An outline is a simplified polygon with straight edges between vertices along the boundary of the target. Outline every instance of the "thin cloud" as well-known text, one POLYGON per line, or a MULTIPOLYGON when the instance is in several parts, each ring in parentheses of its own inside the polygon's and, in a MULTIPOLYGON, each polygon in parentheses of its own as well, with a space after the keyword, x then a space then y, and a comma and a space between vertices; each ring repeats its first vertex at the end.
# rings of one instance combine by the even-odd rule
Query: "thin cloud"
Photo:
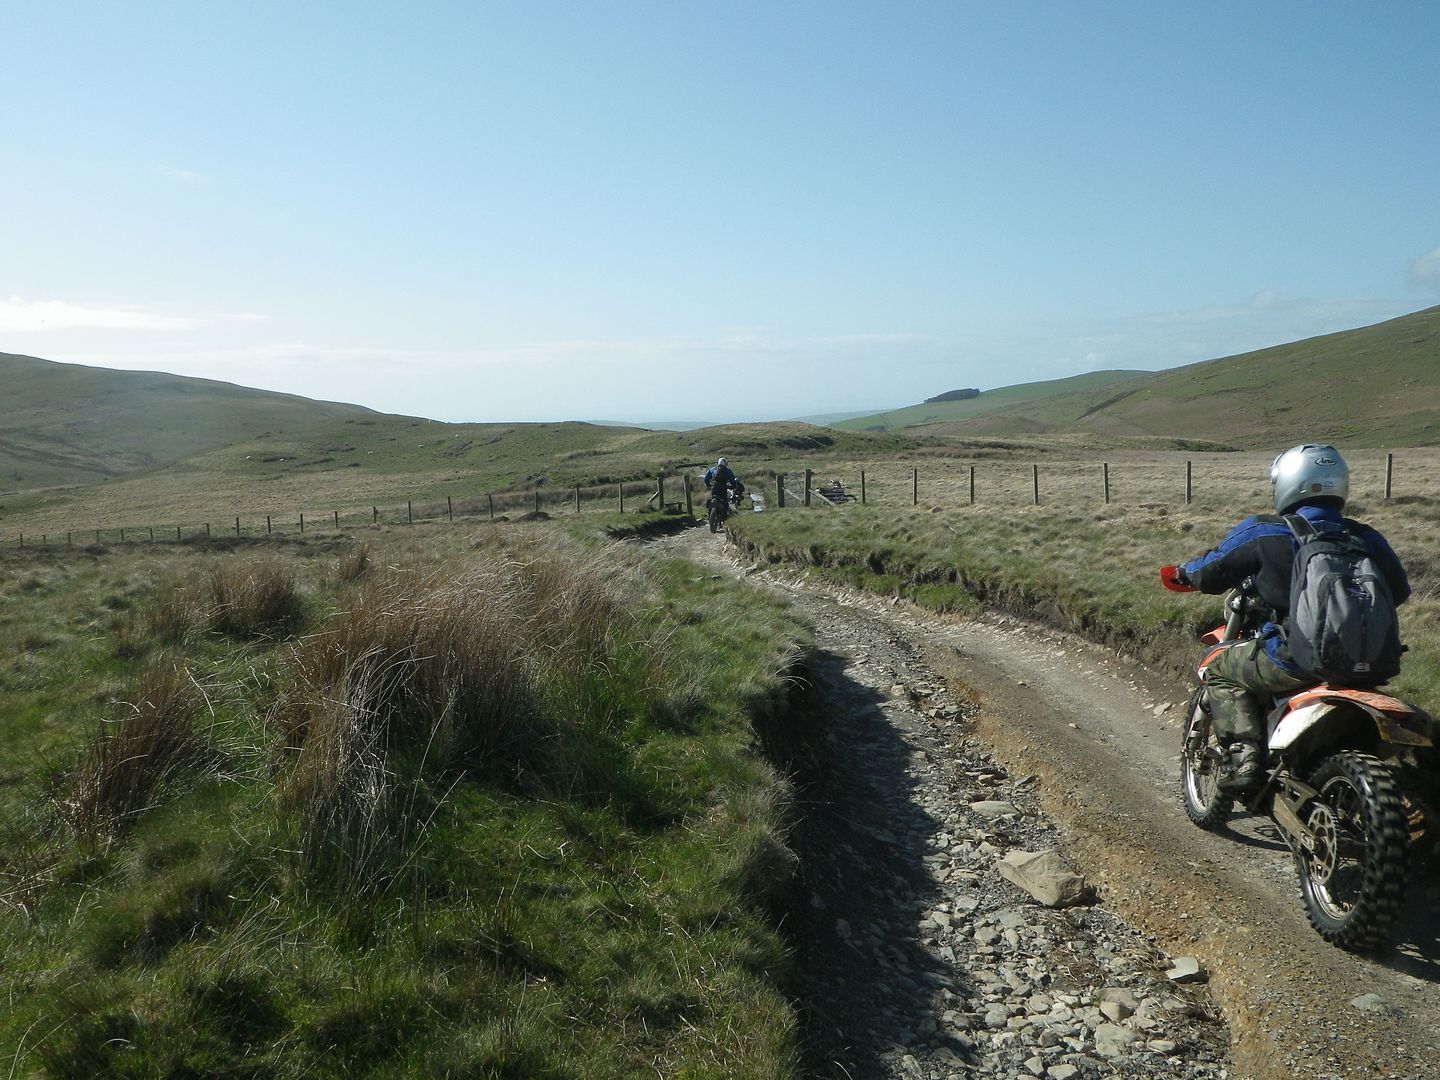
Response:
POLYGON ((1440 288, 1440 248, 1436 248, 1410 264, 1409 274, 1412 284, 1429 289, 1440 288))
POLYGON ((42 333, 71 330, 187 331, 206 325, 222 322, 263 322, 267 316, 254 312, 174 315, 158 312, 138 306, 118 306, 89 304, 58 300, 29 300, 16 296, 0 301, 0 333, 42 333))

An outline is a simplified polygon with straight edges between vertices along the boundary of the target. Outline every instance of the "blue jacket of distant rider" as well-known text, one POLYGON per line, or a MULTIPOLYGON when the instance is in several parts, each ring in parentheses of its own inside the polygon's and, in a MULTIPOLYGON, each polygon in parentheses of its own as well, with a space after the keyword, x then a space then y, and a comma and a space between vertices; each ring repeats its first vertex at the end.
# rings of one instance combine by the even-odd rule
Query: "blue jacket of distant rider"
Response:
MULTIPOLYGON (((1295 554, 1300 544, 1280 515, 1250 516, 1233 527, 1217 547, 1179 567, 1192 584, 1204 593, 1219 594, 1238 586, 1247 578, 1252 579, 1259 601, 1274 612, 1274 620, 1265 622, 1259 632, 1267 654, 1279 666, 1291 672, 1298 670, 1290 658, 1283 627, 1290 610, 1290 586, 1295 554)), ((1410 594, 1409 580, 1396 554, 1382 535, 1373 528, 1343 517, 1339 510, 1328 506, 1302 505, 1295 512, 1320 530, 1346 528, 1365 543, 1385 577, 1395 603, 1400 605, 1410 594)))
POLYGON ((705 486, 708 489, 717 484, 723 489, 725 486, 737 484, 737 479, 732 471, 727 465, 712 467, 706 472, 704 479, 705 486))

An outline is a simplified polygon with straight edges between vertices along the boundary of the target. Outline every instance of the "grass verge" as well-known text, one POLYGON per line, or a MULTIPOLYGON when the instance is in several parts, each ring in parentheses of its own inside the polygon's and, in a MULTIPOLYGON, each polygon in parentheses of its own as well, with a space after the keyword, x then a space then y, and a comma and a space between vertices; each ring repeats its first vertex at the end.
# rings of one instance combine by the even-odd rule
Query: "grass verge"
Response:
POLYGON ((215 573, 241 567, 227 551, 33 553, 0 563, 0 775, 5 842, 0 848, 1 1063, 18 1075, 436 1076, 551 1077, 611 1076, 772 1077, 794 1074, 794 1017, 777 987, 787 964, 767 903, 791 869, 781 825, 788 789, 756 752, 755 722, 782 714, 806 632, 763 596, 623 548, 568 538, 555 528, 515 526, 372 536, 359 573, 353 545, 276 545, 265 580, 293 583, 293 615, 238 631, 212 617, 149 617, 173 596, 214 597, 215 573))

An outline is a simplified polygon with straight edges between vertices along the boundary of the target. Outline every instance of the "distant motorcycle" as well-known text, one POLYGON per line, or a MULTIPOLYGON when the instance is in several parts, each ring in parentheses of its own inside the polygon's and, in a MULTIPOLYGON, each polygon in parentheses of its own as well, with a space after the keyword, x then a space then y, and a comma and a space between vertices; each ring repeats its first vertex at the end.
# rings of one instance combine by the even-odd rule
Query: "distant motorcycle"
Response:
POLYGON ((736 485, 727 484, 721 488, 713 489, 705 504, 707 511, 709 527, 712 534, 720 531, 728 517, 738 509, 743 489, 736 485))
MULTIPOLYGON (((1273 819, 1290 847, 1309 921, 1325 940, 1353 951, 1373 948, 1385 941, 1400 906, 1409 863, 1410 815, 1421 808, 1420 792, 1430 790, 1426 775, 1434 766, 1433 721, 1426 711, 1379 691, 1331 686, 1323 683, 1268 702, 1268 765, 1263 786, 1244 797, 1247 810, 1273 819)), ((1197 672, 1199 684, 1187 706, 1181 761, 1181 786, 1185 811, 1194 824, 1209 831, 1220 828, 1240 796, 1221 785, 1233 766, 1227 750, 1212 727, 1205 673, 1223 650, 1253 637, 1265 616, 1249 579, 1225 598, 1226 624, 1201 636, 1208 648, 1197 672)), ((1194 591, 1167 567, 1160 574, 1171 591, 1194 591)))

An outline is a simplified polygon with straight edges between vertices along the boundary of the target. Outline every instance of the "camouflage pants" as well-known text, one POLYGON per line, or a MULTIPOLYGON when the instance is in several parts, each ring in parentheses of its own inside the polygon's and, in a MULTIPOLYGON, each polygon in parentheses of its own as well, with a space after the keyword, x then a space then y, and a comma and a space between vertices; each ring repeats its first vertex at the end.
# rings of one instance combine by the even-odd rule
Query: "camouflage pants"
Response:
POLYGON ((1255 639, 1227 649, 1211 664, 1205 675, 1215 730, 1222 741, 1245 740, 1264 745, 1266 735, 1261 700, 1274 695, 1292 692, 1313 684, 1315 680, 1290 672, 1279 666, 1265 653, 1263 640, 1255 639))

